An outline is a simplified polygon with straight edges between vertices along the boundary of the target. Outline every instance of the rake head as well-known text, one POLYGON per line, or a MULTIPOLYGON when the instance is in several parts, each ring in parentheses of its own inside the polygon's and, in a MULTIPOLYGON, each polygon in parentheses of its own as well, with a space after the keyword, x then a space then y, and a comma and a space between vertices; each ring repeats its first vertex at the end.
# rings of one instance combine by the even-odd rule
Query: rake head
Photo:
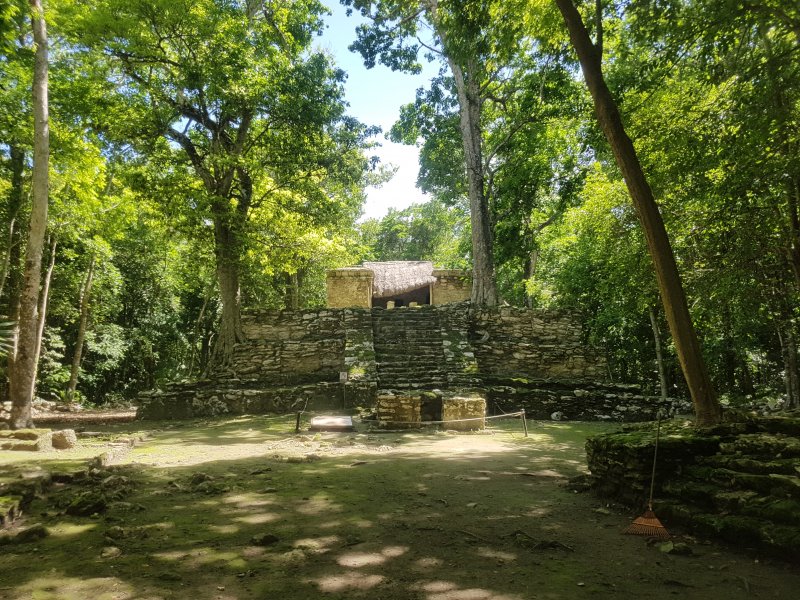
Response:
POLYGON ((666 539, 670 538, 670 534, 664 526, 655 515, 652 509, 648 509, 642 516, 637 518, 623 533, 633 535, 639 535, 666 539))

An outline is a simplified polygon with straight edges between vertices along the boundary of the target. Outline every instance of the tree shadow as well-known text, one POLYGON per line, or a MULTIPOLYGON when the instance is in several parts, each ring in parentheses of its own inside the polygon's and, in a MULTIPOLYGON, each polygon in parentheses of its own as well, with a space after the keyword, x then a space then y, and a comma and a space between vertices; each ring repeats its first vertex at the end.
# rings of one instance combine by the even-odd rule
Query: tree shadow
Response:
MULTIPOLYGON (((69 486, 54 491, 48 502, 39 501, 30 508, 48 526, 52 535, 34 544, 3 548, 0 557, 0 598, 220 598, 349 598, 447 600, 611 597, 671 598, 675 588, 664 588, 664 581, 676 581, 697 591, 712 588, 733 598, 746 597, 740 580, 720 581, 703 560, 686 564, 646 546, 644 540, 619 536, 629 517, 609 512, 595 512, 601 503, 588 495, 577 495, 558 484, 583 469, 580 426, 553 428, 543 426, 527 439, 503 434, 494 440, 475 435, 395 434, 378 438, 344 455, 321 457, 312 452, 297 459, 264 455, 222 460, 165 468, 147 466, 114 468, 110 474, 129 478, 124 495, 111 503, 104 515, 72 518, 52 508, 76 493, 69 486)), ((174 445, 213 440, 219 434, 248 433, 212 424, 212 433, 182 431, 171 439, 174 445)), ((800 584, 800 577, 775 567, 765 575, 776 593, 800 584)), ((320 438, 345 441, 352 437, 345 434, 320 438)), ((101 487, 109 472, 95 477, 101 487)), ((260 421, 244 421, 246 429, 260 421)))

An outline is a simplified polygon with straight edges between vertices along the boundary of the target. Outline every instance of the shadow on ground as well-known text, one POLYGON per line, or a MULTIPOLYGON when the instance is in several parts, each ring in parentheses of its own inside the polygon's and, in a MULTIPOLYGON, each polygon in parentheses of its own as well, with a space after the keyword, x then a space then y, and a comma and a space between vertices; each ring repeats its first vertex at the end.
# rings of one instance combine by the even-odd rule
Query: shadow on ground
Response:
POLYGON ((585 424, 535 424, 526 440, 512 423, 492 434, 334 434, 293 436, 293 419, 253 417, 162 428, 129 456, 129 463, 94 478, 99 483, 108 475, 126 477, 121 494, 101 516, 69 517, 60 508, 80 490, 68 485, 33 505, 29 514, 49 527, 50 536, 34 544, 0 548, 0 598, 156 599, 335 598, 450 600, 617 598, 790 598, 800 587, 800 576, 783 565, 758 562, 751 556, 700 543, 692 544, 693 556, 666 555, 642 538, 619 535, 633 515, 608 508, 591 495, 573 493, 562 484, 583 469, 583 439, 608 427, 585 424))

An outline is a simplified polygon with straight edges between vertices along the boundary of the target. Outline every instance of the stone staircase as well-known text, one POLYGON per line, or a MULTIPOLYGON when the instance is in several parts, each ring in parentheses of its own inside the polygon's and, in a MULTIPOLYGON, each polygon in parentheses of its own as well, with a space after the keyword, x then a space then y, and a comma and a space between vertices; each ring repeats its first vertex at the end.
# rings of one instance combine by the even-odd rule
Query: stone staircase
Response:
POLYGON ((442 328, 438 312, 428 307, 403 307, 389 310, 377 308, 372 310, 373 322, 373 338, 379 390, 422 390, 448 387, 448 373, 444 351, 442 328))
MULTIPOLYGON (((702 536, 722 539, 742 547, 766 552, 790 561, 800 561, 800 415, 762 417, 732 415, 732 421, 705 430, 695 430, 676 420, 664 423, 659 444, 654 503, 655 511, 669 530, 678 525, 702 536)), ((596 491, 642 510, 648 494, 653 456, 654 426, 641 424, 623 427, 622 431, 590 437, 586 445, 588 464, 592 474, 592 484, 596 491)))
POLYGON ((660 509, 665 517, 688 526, 702 535, 720 537, 741 546, 768 549, 790 560, 800 560, 800 439, 789 432, 774 431, 747 433, 721 443, 718 454, 698 458, 696 464, 684 468, 681 478, 667 482, 664 486, 665 501, 660 509))

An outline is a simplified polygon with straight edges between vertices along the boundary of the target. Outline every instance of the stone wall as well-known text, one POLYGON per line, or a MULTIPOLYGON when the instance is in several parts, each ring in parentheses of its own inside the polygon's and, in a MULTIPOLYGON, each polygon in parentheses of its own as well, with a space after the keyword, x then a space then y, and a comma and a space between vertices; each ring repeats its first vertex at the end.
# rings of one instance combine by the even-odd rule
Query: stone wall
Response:
POLYGON ((479 370, 473 347, 470 341, 471 331, 469 303, 463 303, 437 307, 436 311, 440 313, 440 321, 442 325, 442 342, 449 387, 453 388, 482 386, 482 382, 478 374, 479 370))
POLYGON ((468 271, 453 269, 434 269, 433 274, 438 280, 431 286, 431 304, 438 305, 452 303, 462 302, 470 299, 472 282, 470 274, 468 271))
POLYGON ((461 431, 481 430, 485 428, 486 402, 484 398, 474 393, 465 395, 410 391, 406 393, 402 392, 382 393, 377 396, 376 411, 379 426, 395 429, 417 428, 423 426, 428 422, 442 429, 461 431), (437 423, 442 420, 446 423, 437 423))
POLYGON ((373 283, 374 275, 370 269, 354 267, 329 270, 327 274, 327 307, 332 308, 346 308, 351 307, 368 308, 372 307, 373 283))
POLYGON ((231 366, 223 371, 215 372, 209 380, 169 384, 163 389, 141 393, 139 416, 149 419, 188 418, 232 414, 257 413, 284 413, 303 409, 314 410, 337 410, 373 404, 377 388, 370 310, 362 309, 322 309, 299 311, 278 311, 272 310, 250 311, 241 315, 245 342, 236 345, 231 366), (341 381, 341 373, 347 373, 347 382, 341 381))
POLYGON ((344 368, 345 330, 341 312, 320 310, 316 311, 254 311, 242 315, 242 326, 246 341, 236 346, 231 367, 233 374, 240 379, 257 379, 262 382, 283 383, 326 381, 336 381, 344 368))
POLYGON ((638 387, 604 383, 605 365, 602 358, 581 342, 581 328, 573 314, 509 308, 472 310, 466 302, 390 310, 349 308, 296 311, 249 311, 241 317, 246 340, 235 348, 232 366, 204 381, 172 384, 141 396, 140 414, 145 418, 186 418, 228 413, 288 412, 301 409, 338 410, 356 406, 375 406, 377 393, 390 389, 419 391, 434 389, 449 390, 450 395, 461 390, 486 390, 491 413, 525 409, 532 418, 548 419, 556 412, 564 419, 631 421, 653 418, 660 405, 658 399, 642 396, 638 387), (376 330, 383 336, 376 347, 376 330))
POLYGON ((464 396, 455 396, 443 398, 442 403, 442 420, 446 422, 453 421, 450 423, 446 423, 442 426, 448 430, 465 431, 481 430, 485 428, 486 404, 485 399, 476 395, 464 396))
POLYGON ((421 425, 421 410, 422 398, 419 394, 411 393, 387 393, 378 395, 376 401, 376 409, 378 422, 382 427, 397 428, 413 428, 421 425))
POLYGON ((499 414, 525 409, 528 418, 539 419, 593 421, 604 421, 625 423, 654 420, 660 410, 664 416, 691 412, 691 405, 684 401, 670 398, 664 401, 659 397, 643 395, 638 384, 620 384, 564 379, 528 379, 516 377, 485 376, 484 380, 491 414, 499 414))
POLYGON ((519 374, 530 377, 579 379, 601 381, 606 379, 607 368, 604 358, 582 342, 582 330, 578 316, 568 312, 535 310, 510 307, 474 311, 472 319, 472 340, 479 369, 482 373, 494 375, 510 375, 519 374))
MULTIPOLYGON (((800 417, 794 416, 760 418, 748 416, 738 421, 699 431, 680 422, 663 422, 659 441, 655 482, 655 511, 668 529, 679 525, 698 535, 721 538, 741 547, 771 552, 784 560, 800 561, 800 477, 796 468, 800 461, 800 417)), ((656 428, 651 425, 625 427, 622 431, 589 438, 586 445, 588 466, 591 472, 591 486, 601 495, 610 497, 641 510, 645 508, 649 492, 656 428)))

